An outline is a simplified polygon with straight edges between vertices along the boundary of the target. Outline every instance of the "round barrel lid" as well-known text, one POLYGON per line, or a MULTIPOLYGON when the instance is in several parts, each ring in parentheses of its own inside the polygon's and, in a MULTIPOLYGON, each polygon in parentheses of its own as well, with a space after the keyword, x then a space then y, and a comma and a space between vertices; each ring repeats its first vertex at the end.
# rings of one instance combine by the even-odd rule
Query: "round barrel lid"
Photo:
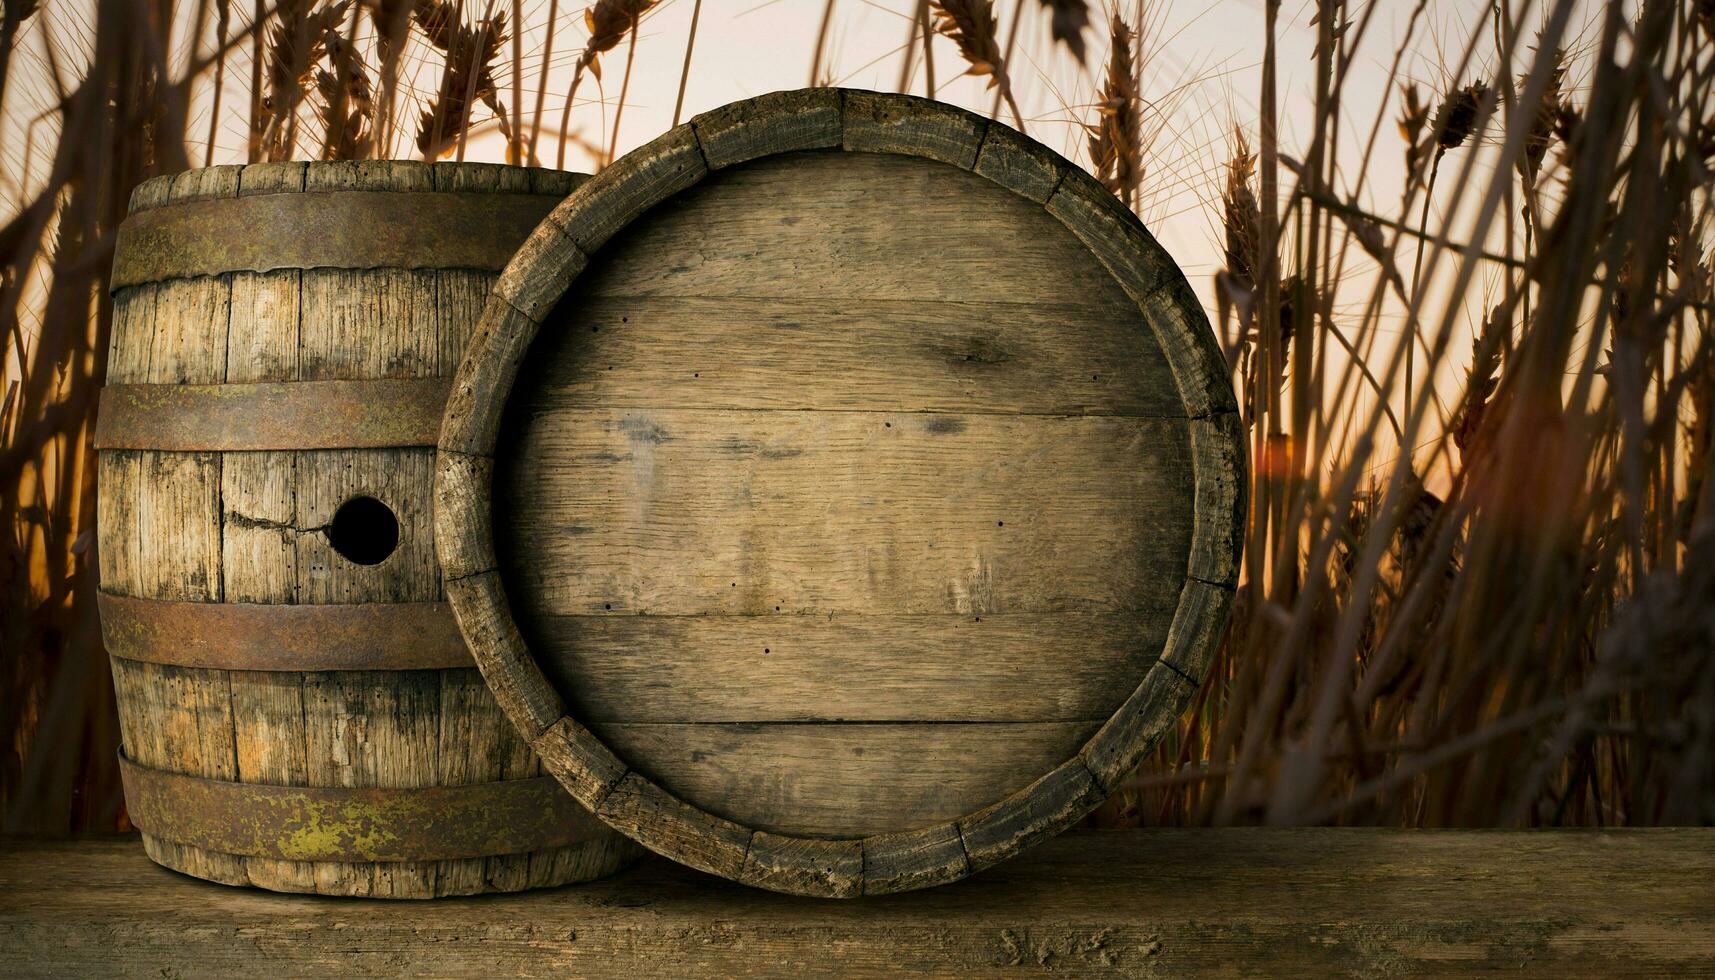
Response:
POLYGON ((1079 168, 1006 126, 933 101, 853 90, 817 89, 763 96, 696 117, 600 173, 550 214, 505 271, 458 373, 443 423, 437 490, 437 545, 458 623, 499 702, 576 800, 645 846, 701 870, 781 891, 830 897, 894 892, 962 878, 1074 823, 1114 790, 1178 717, 1206 673, 1231 603, 1243 523, 1244 446, 1225 365, 1203 313, 1178 269, 1125 206, 1079 168))

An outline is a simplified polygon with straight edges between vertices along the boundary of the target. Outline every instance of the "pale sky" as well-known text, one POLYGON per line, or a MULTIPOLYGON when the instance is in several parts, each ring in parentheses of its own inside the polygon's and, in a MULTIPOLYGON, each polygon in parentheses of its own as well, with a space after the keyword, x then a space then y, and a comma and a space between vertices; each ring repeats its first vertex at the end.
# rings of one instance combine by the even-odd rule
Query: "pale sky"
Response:
MULTIPOLYGON (((1263 0, 1204 0, 1144 6, 1146 129, 1152 134, 1140 212, 1202 290, 1214 268, 1215 202, 1234 125, 1254 132, 1263 32, 1263 0)), ((828 6, 825 0, 703 0, 683 115, 687 116, 749 96, 808 84, 817 32, 828 6)), ((1024 12, 1011 69, 1030 135, 1080 162, 1087 162, 1080 125, 1091 120, 1090 102, 1108 47, 1105 17, 1098 9, 1086 34, 1088 72, 1049 40, 1047 16, 1039 0, 998 0, 1003 44, 1017 9, 1024 12)), ((50 0, 25 31, 0 129, 0 160, 7 164, 0 190, 9 205, 40 171, 52 121, 36 125, 33 174, 24 174, 25 128, 52 96, 42 44, 56 38, 63 72, 75 72, 77 51, 87 49, 88 0, 50 0)), ((915 0, 834 0, 823 72, 844 86, 895 90, 915 0)), ((668 129, 672 120, 694 0, 665 0, 643 21, 617 147, 624 152, 668 129)), ((1394 38, 1402 32, 1415 0, 1377 0, 1377 21, 1346 97, 1345 142, 1355 151, 1371 128, 1394 38)), ((1313 2, 1283 7, 1280 40, 1282 142, 1291 150, 1312 88, 1313 2)), ((1406 71, 1432 88, 1446 84, 1433 64, 1456 55, 1463 39, 1488 11, 1484 0, 1433 1, 1406 71)), ((624 44, 604 57, 605 88, 586 79, 572 117, 572 130, 605 147, 625 62, 624 44)), ((560 2, 544 124, 557 123, 573 59, 584 44, 583 3, 560 2)), ((250 55, 246 44, 231 57, 215 162, 241 162, 250 55)), ((994 100, 984 78, 961 75, 964 65, 950 40, 934 40, 937 97, 987 114, 994 100)), ((523 0, 524 105, 532 107, 550 9, 548 0, 523 0)), ((1390 114, 1371 177, 1384 204, 1394 198, 1401 167, 1390 114)), ((192 130, 200 142, 207 128, 208 86, 204 85, 193 106, 192 130)), ((467 159, 500 159, 501 141, 478 138, 467 151, 467 159)), ((184 51, 194 3, 183 2, 177 46, 184 51)), ((911 71, 910 91, 926 94, 920 56, 911 71)), ((427 72, 413 80, 418 90, 432 91, 439 79, 427 72)), ((573 151, 570 166, 590 169, 590 155, 573 151)), ((1121 1, 1126 18, 1136 24, 1138 4, 1121 1)), ((512 0, 494 0, 510 13, 512 0)), ((479 0, 464 0, 474 15, 479 0)))
MULTIPOLYGON (((1264 0, 1195 0, 1142 6, 1146 151, 1140 215, 1183 268, 1213 317, 1213 274, 1222 266, 1219 197, 1235 125, 1256 139, 1264 0)), ((806 86, 827 0, 703 0, 683 117, 757 94, 806 86)), ((1109 48, 1105 15, 1094 2, 1086 70, 1050 39, 1042 0, 997 0, 1003 46, 1017 11, 1024 12, 1010 70, 1029 134, 1080 163, 1088 163, 1081 126, 1094 118, 1090 105, 1109 48)), ((53 38, 66 73, 76 70, 75 52, 87 50, 90 0, 50 0, 25 31, 0 124, 0 208, 6 211, 42 177, 43 149, 55 136, 52 119, 30 123, 53 98, 43 45, 53 38)), ((672 121, 695 0, 664 0, 645 20, 639 33, 617 148, 622 153, 667 130, 672 121)), ((841 86, 896 90, 915 0, 834 0, 822 73, 841 86)), ((1488 3, 1483 0, 1430 0, 1400 73, 1422 84, 1428 97, 1494 71, 1488 3), (1448 75, 1474 30, 1483 37, 1476 61, 1458 80, 1448 75)), ((1359 53, 1342 104, 1337 157, 1344 171, 1354 171, 1389 91, 1386 71, 1417 0, 1375 0, 1375 22, 1359 53)), ((1314 0, 1284 5, 1278 39, 1282 152, 1303 157, 1314 83, 1314 0)), ((1364 185, 1338 189, 1384 215, 1398 214, 1404 151, 1388 104, 1364 185)), ((603 56, 603 85, 586 78, 570 126, 583 139, 606 147, 625 67, 625 44, 603 56)), ((572 65, 586 38, 582 1, 561 0, 543 124, 556 127, 572 65)), ((242 162, 250 55, 248 42, 227 63, 228 84, 213 161, 242 162)), ((938 98, 987 114, 994 104, 985 78, 968 76, 954 43, 938 36, 933 43, 938 98)), ((525 115, 534 104, 549 16, 550 0, 494 0, 501 9, 521 11, 525 115)), ((1364 259, 1351 264, 1352 289, 1338 298, 1335 311, 1362 309, 1375 268, 1364 259)), ((491 128, 468 147, 466 159, 500 161, 504 145, 491 128)), ((1384 309, 1371 338, 1384 352, 1397 341, 1398 309, 1384 309)), ((206 134, 212 85, 203 84, 192 102, 192 133, 206 134)), ((194 2, 184 2, 175 44, 183 58, 194 2)), ((439 86, 438 65, 406 81, 425 94, 439 86)), ((1457 390, 1464 363, 1457 358, 1439 384, 1450 398, 1457 390)), ((920 55, 909 73, 909 91, 926 94, 920 55)), ((572 169, 592 169, 592 154, 575 149, 567 162, 572 169)), ((1540 18, 1540 4, 1512 0, 1515 8, 1540 18)), ((1122 0, 1123 15, 1135 25, 1140 5, 1122 0)), ((551 164, 556 144, 546 133, 540 149, 551 164)), ((1439 193, 1432 214, 1457 205, 1439 193)), ((502 99, 511 104, 511 70, 506 71, 502 99)), ((1399 261, 1409 270, 1410 249, 1402 242, 1399 261)), ((1468 302, 1483 301, 1481 279, 1468 302)), ((463 0, 473 18, 480 0, 463 0)), ((1455 228, 1472 217, 1457 211, 1455 228)), ((191 158, 201 163, 200 141, 191 158)))

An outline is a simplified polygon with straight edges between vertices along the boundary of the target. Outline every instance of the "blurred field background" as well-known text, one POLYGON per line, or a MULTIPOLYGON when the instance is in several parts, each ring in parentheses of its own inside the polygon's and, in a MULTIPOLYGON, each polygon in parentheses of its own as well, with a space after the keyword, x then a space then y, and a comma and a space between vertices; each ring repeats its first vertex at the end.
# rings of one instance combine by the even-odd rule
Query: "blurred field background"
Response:
POLYGON ((1134 208, 1186 269, 1225 348, 1253 447, 1252 512, 1236 613, 1213 674, 1177 731, 1093 821, 1102 825, 1280 823, 1493 826, 1715 823, 1715 349, 1711 349, 1711 159, 1715 157, 1715 1, 1591 0, 1213 0, 1190 4, 1056 0, 200 0, 0 0, 0 524, 6 530, 0 568, 0 810, 6 830, 51 834, 123 828, 112 696, 95 616, 93 413, 109 341, 105 275, 131 188, 153 174, 249 160, 393 157, 529 162, 592 171, 692 114, 763 91, 825 83, 933 95, 1021 128, 1095 173, 1134 208))

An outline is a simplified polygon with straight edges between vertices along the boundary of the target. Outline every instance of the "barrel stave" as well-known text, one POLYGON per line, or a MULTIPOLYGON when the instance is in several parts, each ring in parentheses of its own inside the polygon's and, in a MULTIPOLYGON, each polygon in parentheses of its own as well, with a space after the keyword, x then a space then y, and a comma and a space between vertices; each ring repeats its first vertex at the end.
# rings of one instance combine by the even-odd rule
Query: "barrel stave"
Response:
MULTIPOLYGON (((431 536, 432 448, 223 451, 101 450, 100 553, 103 590, 128 596, 198 602, 323 603, 434 601, 443 597, 431 536), (326 532, 340 505, 358 494, 380 499, 397 517, 401 536, 395 551, 379 564, 359 565, 336 554, 326 532)), ((300 672, 177 667, 113 658, 125 751, 139 765, 209 779, 291 786, 408 788, 540 777, 540 763, 509 725, 475 669, 300 672)), ((110 384, 206 384, 441 377, 451 373, 497 275, 478 269, 285 269, 229 272, 118 288, 108 378, 110 384)), ((219 853, 145 834, 147 854, 163 865, 206 879, 284 891, 383 897, 425 897, 562 884, 611 872, 635 851, 614 835, 533 853, 447 860, 376 863, 290 860, 219 853)), ((250 194, 332 190, 566 193, 569 177, 503 167, 367 161, 335 164, 262 164, 160 178, 138 188, 135 211, 250 194)))

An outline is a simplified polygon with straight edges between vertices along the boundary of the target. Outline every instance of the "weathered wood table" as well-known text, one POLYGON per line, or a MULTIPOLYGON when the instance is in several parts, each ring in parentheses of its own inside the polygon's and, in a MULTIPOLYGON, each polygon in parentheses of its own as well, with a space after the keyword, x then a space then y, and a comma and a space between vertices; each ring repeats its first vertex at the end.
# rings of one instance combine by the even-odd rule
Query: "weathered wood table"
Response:
POLYGON ((727 976, 921 974, 1315 975, 1715 976, 1715 829, 1598 832, 1425 832, 1240 829, 1072 833, 962 883, 918 893, 849 901, 808 900, 753 890, 652 859, 603 882, 529 894, 426 902, 388 902, 285 896, 194 881, 150 865, 136 840, 5 843, 0 849, 0 973, 10 976, 219 975, 727 976))

